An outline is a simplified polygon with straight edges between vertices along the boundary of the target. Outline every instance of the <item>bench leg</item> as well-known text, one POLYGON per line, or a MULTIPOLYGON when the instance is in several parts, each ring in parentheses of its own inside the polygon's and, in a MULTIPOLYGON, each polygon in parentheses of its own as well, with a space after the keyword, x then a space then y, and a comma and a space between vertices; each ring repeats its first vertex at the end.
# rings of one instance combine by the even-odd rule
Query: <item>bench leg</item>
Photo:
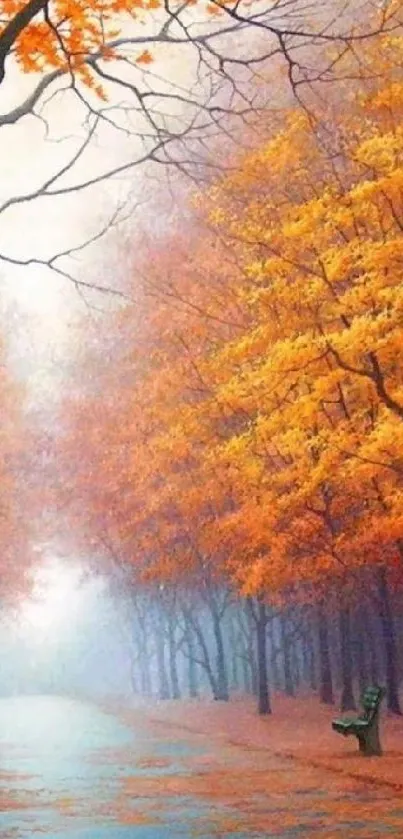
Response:
POLYGON ((371 727, 364 733, 364 732, 358 736, 360 753, 366 756, 381 756, 382 752, 379 734, 379 724, 377 719, 371 727))

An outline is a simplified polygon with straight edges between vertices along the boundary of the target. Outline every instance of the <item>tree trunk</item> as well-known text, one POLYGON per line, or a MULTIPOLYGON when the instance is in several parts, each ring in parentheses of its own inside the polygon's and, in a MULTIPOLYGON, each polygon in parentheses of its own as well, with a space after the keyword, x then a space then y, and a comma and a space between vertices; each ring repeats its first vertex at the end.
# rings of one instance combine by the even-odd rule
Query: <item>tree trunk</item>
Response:
POLYGON ((361 607, 360 613, 362 624, 362 636, 366 649, 368 661, 369 679, 368 684, 377 685, 381 679, 381 670, 378 651, 378 627, 374 630, 374 623, 372 618, 365 607, 361 607))
POLYGON ((300 649, 300 645, 298 642, 293 646, 292 661, 292 679, 295 691, 297 692, 300 686, 301 680, 301 662, 300 649))
POLYGON ((258 679, 258 673, 255 643, 255 624, 252 611, 249 607, 246 612, 248 632, 247 635, 247 657, 250 670, 251 690, 252 694, 257 697, 259 692, 258 679))
POLYGON ((159 699, 165 700, 170 698, 169 685, 165 660, 165 641, 164 622, 161 616, 158 616, 155 637, 156 646, 158 681, 159 681, 158 692, 159 699))
POLYGON ((224 645, 220 619, 218 615, 213 614, 213 630, 216 647, 216 692, 215 699, 228 702, 229 698, 228 679, 227 672, 224 645))
POLYGON ((349 607, 342 606, 339 611, 339 624, 340 642, 341 664, 341 678, 342 682, 341 707, 341 711, 356 710, 356 705, 353 692, 353 686, 352 679, 353 675, 352 662, 351 623, 350 611, 349 607))
POLYGON ((281 685, 281 680, 278 663, 278 653, 276 645, 274 626, 275 624, 274 619, 269 622, 269 627, 268 631, 270 642, 270 666, 271 674, 274 686, 276 689, 280 689, 281 685))
POLYGON ((387 580, 387 573, 385 567, 378 570, 378 581, 380 604, 380 614, 385 652, 386 683, 387 693, 387 706, 390 711, 398 715, 402 714, 399 701, 397 666, 397 649, 393 617, 387 580))
POLYGON ((218 699, 218 688, 216 678, 211 665, 209 650, 204 636, 203 631, 197 618, 191 611, 186 609, 183 612, 185 619, 188 625, 194 633, 194 637, 196 638, 202 658, 198 660, 200 665, 203 669, 207 677, 214 699, 218 699))
POLYGON ((287 636, 287 622, 285 617, 281 614, 280 619, 280 634, 283 659, 284 677, 284 688, 286 695, 293 697, 295 696, 295 692, 292 675, 292 670, 291 647, 290 642, 287 636))
POLYGON ((192 698, 198 698, 198 689, 197 666, 195 660, 195 653, 193 640, 189 631, 187 639, 188 657, 188 686, 189 696, 192 698))
POLYGON ((177 665, 177 651, 175 637, 175 629, 172 618, 170 615, 168 626, 169 659, 169 668, 171 688, 171 697, 176 700, 181 698, 177 665))
MULTIPOLYGON (((367 648, 372 646, 372 639, 366 633, 366 615, 364 607, 360 606, 357 611, 355 624, 356 628, 354 643, 353 645, 355 664, 357 672, 360 694, 363 694, 364 690, 370 685, 370 677, 368 667, 368 663, 367 648)), ((373 683, 377 684, 377 677, 373 683)))
POLYGON ((303 676, 305 682, 313 691, 317 691, 317 684, 315 662, 315 652, 311 629, 309 624, 306 629, 306 632, 302 642, 302 654, 303 676))
POLYGON ((256 657, 255 653, 255 649, 252 649, 249 661, 250 661, 251 676, 251 680, 252 692, 253 696, 257 697, 259 692, 258 666, 256 657))
POLYGON ((146 621, 139 618, 140 640, 139 638, 140 648, 139 662, 140 678, 140 685, 141 693, 146 696, 150 696, 152 693, 152 685, 150 665, 150 660, 149 647, 148 643, 149 639, 146 621))
POLYGON ((251 674, 251 663, 248 659, 247 652, 246 648, 243 648, 241 658, 242 676, 243 688, 247 694, 253 693, 252 681, 251 674))
POLYGON ((148 652, 148 648, 149 647, 145 646, 141 654, 140 661, 140 668, 141 690, 142 694, 146 696, 150 696, 152 692, 152 686, 150 668, 149 656, 148 652))
POLYGON ((318 687, 316 668, 315 649, 313 643, 310 643, 309 648, 309 683, 312 690, 316 691, 318 687))
POLYGON ((329 638, 327 618, 323 608, 319 606, 318 611, 318 629, 319 657, 320 699, 323 704, 334 704, 333 687, 331 665, 329 649, 329 638))
POLYGON ((258 672, 258 711, 260 715, 266 715, 271 713, 271 709, 269 693, 267 662, 267 639, 266 635, 267 623, 267 614, 265 604, 259 599, 257 606, 258 611, 256 624, 257 636, 257 650, 258 672))
POLYGON ((232 686, 234 690, 239 690, 239 672, 238 649, 237 637, 234 625, 232 620, 230 620, 229 629, 229 642, 230 650, 231 672, 231 680, 232 686))

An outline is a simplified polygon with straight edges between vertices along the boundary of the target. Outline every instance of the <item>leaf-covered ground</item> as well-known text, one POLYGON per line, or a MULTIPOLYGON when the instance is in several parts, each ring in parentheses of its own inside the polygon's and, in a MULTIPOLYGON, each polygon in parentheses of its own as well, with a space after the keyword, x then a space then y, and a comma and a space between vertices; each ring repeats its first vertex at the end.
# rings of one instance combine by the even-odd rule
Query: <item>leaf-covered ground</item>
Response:
MULTIPOLYGON (((399 837, 403 836, 403 808, 401 792, 390 785, 372 782, 354 769, 343 772, 310 764, 312 760, 279 755, 278 731, 282 728, 273 720, 251 722, 248 734, 243 726, 249 712, 242 707, 183 706, 181 718, 172 706, 107 713, 92 705, 65 698, 25 698, 0 701, 0 834, 2 839, 27 839, 36 835, 64 839, 191 839, 263 837, 336 839, 369 839, 380 836, 399 837), (240 730, 236 739, 236 713, 240 730), (226 729, 221 720, 232 720, 226 729), (260 743, 255 739, 260 727, 260 743), (274 742, 270 748, 270 728, 274 742)), ((366 761, 365 773, 383 761, 366 761)))

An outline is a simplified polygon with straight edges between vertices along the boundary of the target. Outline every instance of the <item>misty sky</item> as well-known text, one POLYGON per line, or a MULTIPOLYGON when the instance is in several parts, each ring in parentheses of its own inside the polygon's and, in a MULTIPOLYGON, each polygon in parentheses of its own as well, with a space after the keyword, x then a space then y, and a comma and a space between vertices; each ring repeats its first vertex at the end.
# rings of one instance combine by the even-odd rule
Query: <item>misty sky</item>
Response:
MULTIPOLYGON (((61 197, 41 198, 11 207, 0 215, 0 252, 21 259, 33 257, 46 258, 68 247, 79 245, 98 232, 110 218, 118 204, 131 196, 130 207, 136 204, 139 191, 137 185, 143 173, 137 168, 123 177, 113 179, 79 193, 61 197)), ((35 369, 35 365, 43 366, 59 352, 68 352, 69 333, 68 326, 75 315, 85 311, 82 300, 69 282, 44 268, 34 266, 19 268, 0 261, 1 303, 3 313, 12 309, 15 320, 13 330, 18 336, 18 350, 22 362, 29 362, 30 374, 38 379, 40 371, 35 369)), ((82 126, 84 112, 76 97, 69 91, 49 102, 44 111, 50 134, 45 138, 45 123, 31 115, 17 124, 0 128, 1 175, 0 180, 0 201, 30 192, 61 167, 77 149, 79 143, 85 136, 82 126)), ((114 285, 119 276, 118 255, 121 234, 117 230, 70 261, 59 264, 80 279, 101 284, 114 285)), ((128 138, 121 132, 101 127, 82 164, 76 166, 70 182, 76 182, 116 165, 135 152, 136 139, 133 134, 128 138)), ((33 88, 37 80, 32 74, 24 76, 10 61, 5 81, 0 87, 0 112, 4 113, 23 100, 33 88)), ((142 190, 141 216, 143 225, 145 194, 142 190)), ((136 212, 134 208, 129 225, 136 225, 136 212)))
POLYGON ((0 626, 0 663, 2 690, 9 693, 83 690, 90 693, 130 692, 130 662, 129 649, 130 637, 123 606, 119 609, 109 593, 105 578, 83 577, 81 566, 72 559, 67 563, 53 558, 39 565, 31 597, 10 611, 3 610, 0 626))

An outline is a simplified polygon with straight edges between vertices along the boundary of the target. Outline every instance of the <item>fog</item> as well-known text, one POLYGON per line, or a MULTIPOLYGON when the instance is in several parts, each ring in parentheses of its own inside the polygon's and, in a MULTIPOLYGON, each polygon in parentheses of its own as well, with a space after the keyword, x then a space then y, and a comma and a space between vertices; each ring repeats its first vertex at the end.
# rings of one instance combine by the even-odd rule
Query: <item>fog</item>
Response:
POLYGON ((130 664, 127 646, 122 640, 122 625, 116 603, 112 600, 105 577, 88 576, 83 566, 71 559, 67 561, 52 557, 39 562, 33 573, 32 594, 3 615, 1 626, 0 668, 2 676, 0 689, 4 695, 31 693, 59 693, 91 695, 124 694, 130 691, 130 664))

